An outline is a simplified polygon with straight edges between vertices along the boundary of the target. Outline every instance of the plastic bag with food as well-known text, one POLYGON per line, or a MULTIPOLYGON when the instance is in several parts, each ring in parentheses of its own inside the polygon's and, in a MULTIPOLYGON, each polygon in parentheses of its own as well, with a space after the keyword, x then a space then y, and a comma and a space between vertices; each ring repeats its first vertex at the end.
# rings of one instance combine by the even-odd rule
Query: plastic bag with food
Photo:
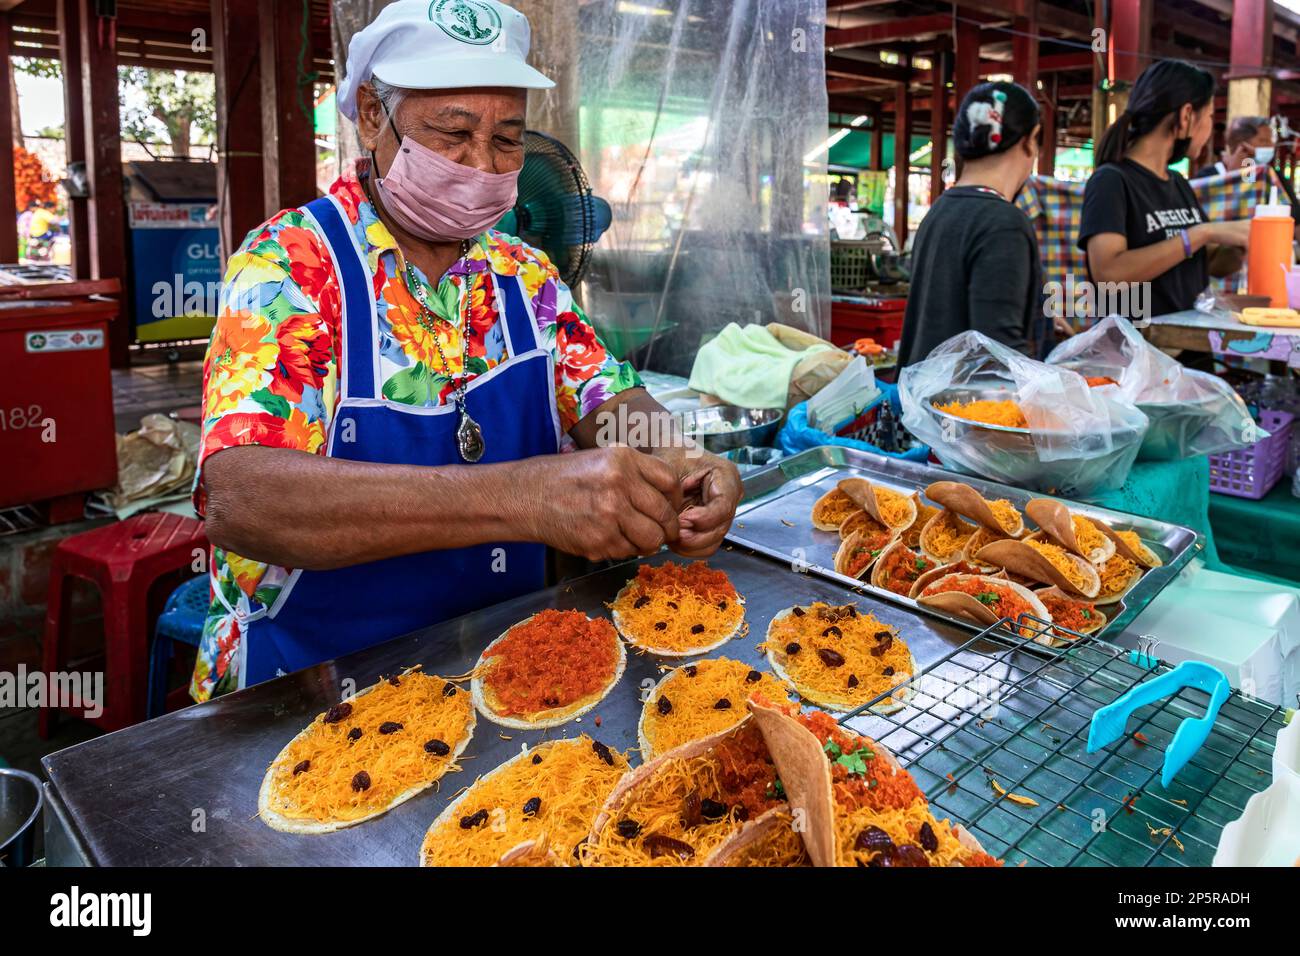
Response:
POLYGON ((1147 429, 1147 418, 1140 410, 1090 386, 1081 375, 1069 369, 1036 361, 973 330, 942 342, 925 360, 903 369, 898 380, 905 428, 930 447, 944 465, 1030 490, 1079 497, 1117 488, 1124 483, 1147 429))
POLYGON ((1244 402, 1226 381, 1212 374, 1189 369, 1148 342, 1127 319, 1113 315, 1054 347, 1046 362, 1077 371, 1098 389, 1114 392, 1120 400, 1138 407, 1151 422, 1139 453, 1139 460, 1172 460, 1242 448, 1261 437, 1244 402))

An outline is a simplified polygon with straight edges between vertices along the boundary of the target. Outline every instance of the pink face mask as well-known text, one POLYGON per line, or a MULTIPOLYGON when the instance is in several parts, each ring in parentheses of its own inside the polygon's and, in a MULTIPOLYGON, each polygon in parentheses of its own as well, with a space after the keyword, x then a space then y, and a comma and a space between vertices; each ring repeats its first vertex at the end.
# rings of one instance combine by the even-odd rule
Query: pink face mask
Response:
POLYGON ((457 163, 407 137, 402 137, 395 157, 386 175, 380 179, 372 156, 372 166, 376 171, 376 182, 385 209, 401 227, 413 235, 432 242, 449 242, 472 238, 497 222, 516 203, 518 171, 503 174, 489 173, 457 163))

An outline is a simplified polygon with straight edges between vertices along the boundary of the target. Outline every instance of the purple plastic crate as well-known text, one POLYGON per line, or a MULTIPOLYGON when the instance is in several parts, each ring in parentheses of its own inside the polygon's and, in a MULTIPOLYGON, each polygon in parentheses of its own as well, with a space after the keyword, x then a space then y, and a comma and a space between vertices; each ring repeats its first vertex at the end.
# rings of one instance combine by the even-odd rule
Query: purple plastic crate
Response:
POLYGON ((1286 412, 1271 410, 1261 410, 1259 425, 1271 434, 1246 448, 1209 456, 1210 464, 1210 489, 1217 493, 1258 500, 1268 494, 1281 478, 1285 470, 1294 416, 1286 412))

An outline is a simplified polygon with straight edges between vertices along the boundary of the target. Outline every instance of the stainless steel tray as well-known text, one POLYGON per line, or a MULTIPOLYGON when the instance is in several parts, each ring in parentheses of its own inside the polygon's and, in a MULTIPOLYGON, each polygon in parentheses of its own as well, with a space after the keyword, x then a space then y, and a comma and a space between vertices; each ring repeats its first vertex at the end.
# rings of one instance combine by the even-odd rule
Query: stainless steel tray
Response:
MULTIPOLYGON (((863 594, 869 594, 904 606, 917 613, 941 617, 976 632, 980 627, 834 570, 834 554, 840 543, 839 534, 814 529, 809 518, 814 502, 844 477, 859 476, 905 493, 922 490, 933 481, 949 479, 968 483, 989 498, 1007 498, 1021 510, 1030 499, 1043 495, 913 462, 873 454, 839 446, 820 446, 800 453, 744 477, 745 495, 728 539, 788 563, 794 568, 835 580, 863 594)), ((1162 567, 1148 570, 1122 601, 1107 608, 1110 621, 1099 634, 1114 638, 1174 578, 1202 546, 1193 530, 1143 517, 1070 501, 1069 508, 1082 514, 1103 519, 1119 530, 1134 530, 1165 563, 1162 567)))

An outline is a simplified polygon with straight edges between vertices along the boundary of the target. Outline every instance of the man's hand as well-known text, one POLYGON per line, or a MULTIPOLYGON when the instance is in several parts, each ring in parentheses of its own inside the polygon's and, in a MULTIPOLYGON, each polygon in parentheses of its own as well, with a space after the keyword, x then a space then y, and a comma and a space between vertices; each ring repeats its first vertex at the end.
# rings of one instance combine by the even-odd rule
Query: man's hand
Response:
POLYGON ((683 497, 678 474, 663 461, 625 446, 614 446, 528 459, 529 475, 518 491, 522 506, 531 513, 525 520, 530 538, 592 561, 615 560, 655 553, 665 542, 675 547, 679 540, 679 513, 683 497))
POLYGON ((682 476, 681 489, 688 504, 679 516, 680 535, 676 542, 668 542, 671 549, 684 557, 701 558, 709 556, 718 549, 731 525, 743 489, 737 467, 726 459, 705 452, 700 458, 680 458, 681 466, 690 470, 682 476))

